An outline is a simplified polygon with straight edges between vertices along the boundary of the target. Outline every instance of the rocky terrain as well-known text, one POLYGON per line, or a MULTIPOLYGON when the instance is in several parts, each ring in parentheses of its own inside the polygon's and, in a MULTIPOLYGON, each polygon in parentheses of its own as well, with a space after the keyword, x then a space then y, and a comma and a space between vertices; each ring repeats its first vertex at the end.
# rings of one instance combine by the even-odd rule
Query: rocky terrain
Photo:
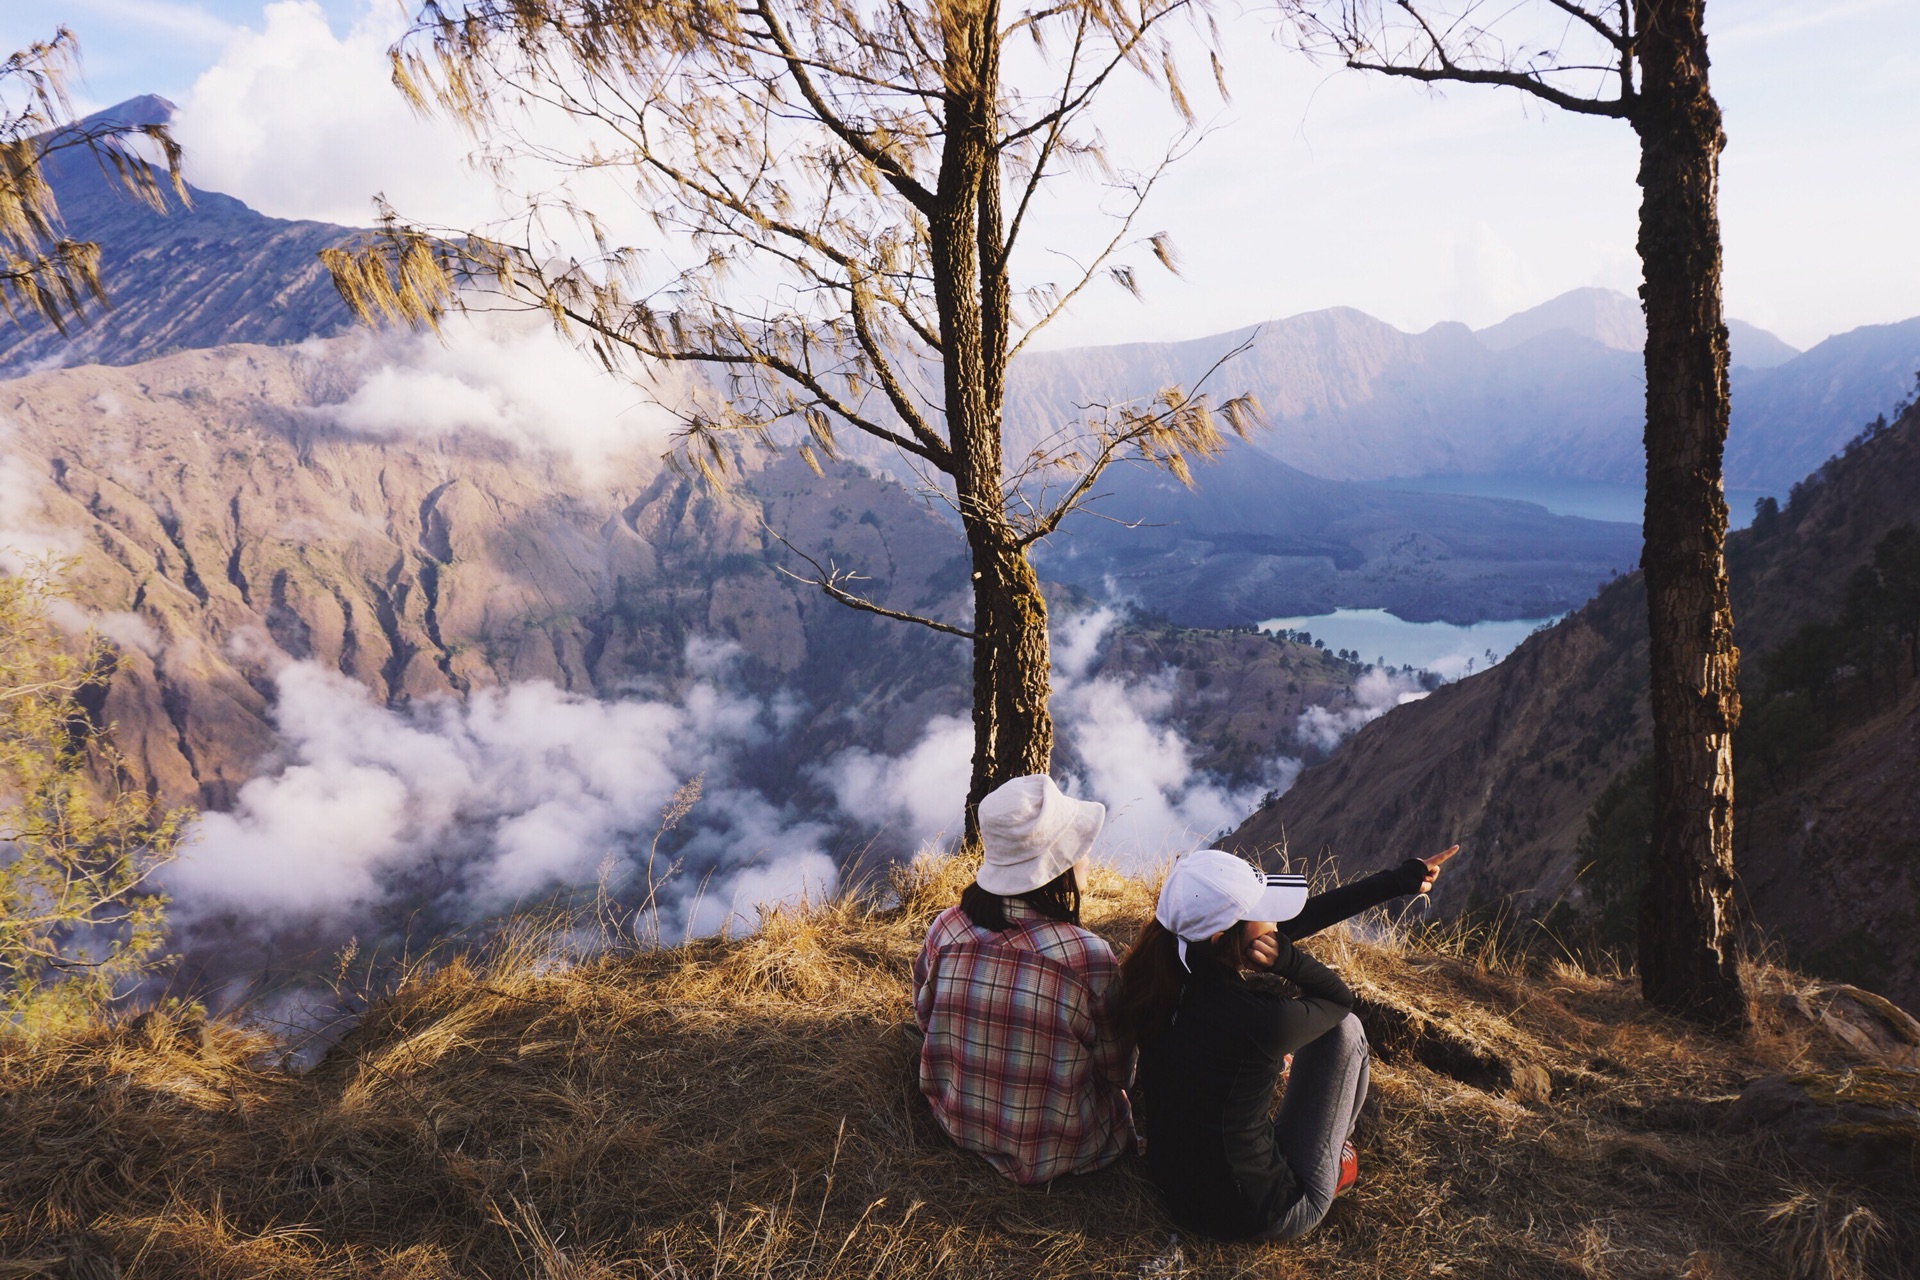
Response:
MULTIPOLYGON (((778 570, 805 567, 766 532, 775 527, 808 553, 869 575, 864 588, 885 604, 965 621, 964 562, 956 531, 888 479, 845 466, 822 482, 789 457, 747 456, 738 488, 711 495, 639 447, 604 475, 587 478, 567 459, 472 432, 427 440, 371 437, 342 428, 326 411, 344 395, 342 366, 326 343, 296 348, 237 346, 181 353, 139 365, 50 371, 6 383, 7 456, 20 493, 11 541, 80 551, 81 603, 105 613, 124 655, 103 707, 135 767, 167 796, 220 808, 274 751, 272 674, 289 660, 310 659, 353 678, 388 706, 534 679, 603 697, 685 681, 688 636, 736 642, 742 652, 734 676, 753 691, 788 690, 809 709, 791 748, 816 759, 854 741, 889 754, 909 746, 932 715, 965 708, 967 668, 957 640, 849 610, 778 570)), ((1211 694, 1187 678, 1191 714, 1212 726, 1215 702, 1241 679, 1266 682, 1208 749, 1228 773, 1253 766, 1245 744, 1281 741, 1305 705, 1343 691, 1357 673, 1322 652, 1261 637, 1154 627, 1156 664, 1123 645, 1116 669, 1147 676, 1165 664, 1202 670, 1211 694)), ((800 759, 781 755, 764 766, 790 783, 800 759)))
POLYGON ((708 633, 740 644, 749 683, 789 682, 826 705, 878 697, 903 714, 922 695, 951 705, 955 642, 913 628, 874 639, 888 624, 854 614, 772 572, 760 523, 763 508, 805 530, 838 528, 831 540, 877 575, 882 596, 947 607, 961 581, 948 531, 888 483, 850 471, 827 483, 801 482, 780 462, 754 469, 765 497, 696 498, 690 483, 636 450, 611 488, 584 483, 562 456, 543 456, 476 433, 428 441, 374 439, 333 426, 319 410, 340 394, 325 350, 239 346, 187 352, 140 365, 43 373, 9 383, 10 456, 43 484, 43 525, 79 540, 84 604, 136 620, 106 707, 132 760, 165 792, 219 808, 271 750, 271 675, 277 664, 308 657, 354 678, 387 705, 535 678, 572 690, 612 694, 647 679, 671 683, 681 672, 687 635, 708 633), (870 655, 855 687, 841 652, 851 640, 870 655), (886 531, 857 517, 874 507, 887 509, 886 531))
MULTIPOLYGON (((1920 884, 1913 867, 1920 842, 1920 686, 1905 666, 1873 674, 1839 666, 1810 717, 1786 722, 1770 712, 1782 647, 1808 624, 1829 624, 1842 613, 1849 577, 1896 527, 1920 521, 1920 409, 1911 409, 1890 429, 1840 456, 1803 484, 1776 520, 1731 536, 1728 554, 1748 722, 1737 740, 1736 860, 1757 933, 1817 972, 1872 986, 1910 1004, 1920 999, 1920 884)), ((1645 598, 1636 574, 1610 585, 1591 604, 1526 642, 1500 665, 1383 715, 1238 830, 1234 843, 1250 850, 1287 842, 1294 854, 1356 873, 1459 840, 1465 849, 1440 891, 1439 904, 1454 910, 1505 901, 1523 913, 1543 914, 1560 902, 1582 902, 1580 842, 1620 809, 1621 793, 1607 791, 1647 750, 1645 598)))

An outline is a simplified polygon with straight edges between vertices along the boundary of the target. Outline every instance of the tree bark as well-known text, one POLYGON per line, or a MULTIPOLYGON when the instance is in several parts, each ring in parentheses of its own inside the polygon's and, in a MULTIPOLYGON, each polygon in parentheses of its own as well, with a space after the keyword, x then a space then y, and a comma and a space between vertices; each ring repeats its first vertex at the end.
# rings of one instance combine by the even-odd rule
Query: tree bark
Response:
POLYGON ((1002 414, 1011 315, 997 153, 998 5, 994 0, 958 0, 942 9, 946 76, 944 149, 935 209, 928 214, 935 297, 941 323, 945 404, 956 500, 969 544, 974 595, 973 718, 975 743, 965 816, 965 843, 978 847, 977 804, 990 790, 1012 777, 1047 771, 1052 747, 1047 611, 1037 578, 1006 516, 1003 493, 1002 414))
POLYGON ((989 791, 1010 778, 1048 771, 1054 732, 1048 705, 1050 693, 1050 660, 1047 609, 1037 578, 1022 549, 1004 544, 996 548, 983 540, 973 545, 975 618, 973 720, 976 738, 972 774, 967 800, 967 840, 977 839, 976 805, 989 791))
POLYGON ((1632 120, 1641 140, 1639 249, 1644 271, 1647 484, 1642 565, 1649 603, 1655 818, 1639 940, 1642 994, 1657 1007, 1711 1024, 1739 1026, 1750 1020, 1733 921, 1733 802, 1732 733, 1738 719, 1737 660, 1723 551, 1728 515, 1722 492, 1722 458, 1728 422, 1728 337, 1722 312, 1717 166, 1724 140, 1719 109, 1709 90, 1703 0, 1637 0, 1641 98, 1632 120))

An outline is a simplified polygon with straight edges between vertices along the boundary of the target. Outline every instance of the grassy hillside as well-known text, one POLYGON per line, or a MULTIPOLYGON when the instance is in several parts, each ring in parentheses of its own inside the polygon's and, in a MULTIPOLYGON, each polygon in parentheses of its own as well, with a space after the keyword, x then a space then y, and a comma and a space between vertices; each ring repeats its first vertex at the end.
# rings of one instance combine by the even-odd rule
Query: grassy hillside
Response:
MULTIPOLYGON (((1293 1246, 1212 1245, 1176 1234, 1132 1159, 1100 1174, 1022 1191, 946 1142, 917 1096, 907 969, 927 922, 966 881, 961 865, 923 860, 870 902, 845 901, 770 917, 752 936, 565 962, 581 937, 529 925, 507 930, 486 953, 420 965, 307 1072, 288 1068, 289 1041, 227 1021, 162 1010, 116 1020, 57 1043, 0 1042, 0 1276, 530 1278, 945 1276, 1676 1276, 1729 1278, 1895 1276, 1920 1244, 1914 1179, 1805 1175, 1783 1154, 1782 1129, 1743 1127, 1735 1097, 1752 1078, 1792 1069, 1811 1088, 1912 1087, 1911 1073, 1875 1069, 1794 1009, 1815 992, 1772 971, 1761 1029, 1739 1043, 1713 1039, 1646 1011, 1619 976, 1530 963, 1469 939, 1328 936, 1313 947, 1354 982, 1376 1046, 1376 1105, 1360 1133, 1362 1180, 1313 1237, 1293 1246)), ((1151 884, 1103 874, 1090 897, 1089 922, 1119 943, 1149 908, 1151 884)), ((1894 1104, 1891 1141, 1906 1160, 1916 1149, 1894 1104)))

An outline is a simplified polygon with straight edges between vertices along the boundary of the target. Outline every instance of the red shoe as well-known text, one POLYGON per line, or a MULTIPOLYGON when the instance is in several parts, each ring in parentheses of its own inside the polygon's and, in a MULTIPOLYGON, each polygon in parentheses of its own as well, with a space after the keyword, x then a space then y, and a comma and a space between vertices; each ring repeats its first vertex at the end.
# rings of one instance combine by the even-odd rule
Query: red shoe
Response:
POLYGON ((1357 1153, 1351 1142, 1344 1142, 1340 1154, 1339 1173, 1334 1194, 1336 1198, 1353 1187, 1357 1181, 1358 1171, 1357 1153))

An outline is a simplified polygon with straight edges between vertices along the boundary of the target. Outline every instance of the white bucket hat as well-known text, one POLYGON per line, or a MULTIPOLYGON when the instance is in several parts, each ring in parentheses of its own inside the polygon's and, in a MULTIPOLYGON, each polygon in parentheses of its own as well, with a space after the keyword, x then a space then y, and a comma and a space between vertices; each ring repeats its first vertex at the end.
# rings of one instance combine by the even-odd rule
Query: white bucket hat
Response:
POLYGON ((1181 962, 1186 965, 1189 942, 1202 942, 1242 921, 1286 921, 1298 915, 1309 896, 1306 878, 1297 874, 1264 874, 1235 855, 1214 848, 1189 853, 1176 860, 1163 885, 1156 906, 1155 919, 1178 938, 1181 962))
POLYGON ((975 881, 981 888, 1001 896, 1032 892, 1056 878, 1089 853, 1107 815, 1104 804, 1074 799, 1061 792, 1049 776, 1041 773, 1008 780, 982 799, 977 809, 984 859, 975 881))

